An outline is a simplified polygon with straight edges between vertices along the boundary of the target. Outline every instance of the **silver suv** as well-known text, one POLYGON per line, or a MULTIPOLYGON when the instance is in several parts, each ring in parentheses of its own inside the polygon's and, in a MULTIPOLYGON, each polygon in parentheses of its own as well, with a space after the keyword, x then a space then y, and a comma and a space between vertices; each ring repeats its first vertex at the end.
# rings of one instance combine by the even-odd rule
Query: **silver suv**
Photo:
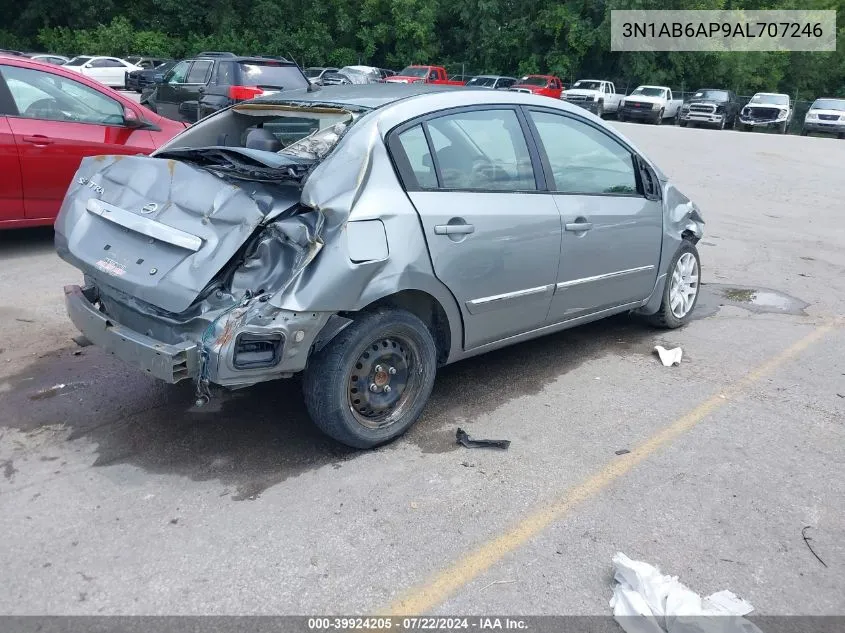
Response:
POLYGON ((586 111, 559 101, 515 92, 462 90, 435 86, 376 84, 285 93, 235 105, 192 126, 151 157, 110 156, 84 159, 56 221, 56 246, 61 257, 84 272, 84 285, 65 287, 67 313, 86 338, 147 373, 168 382, 196 381, 200 401, 209 396, 209 386, 240 387, 302 373, 305 401, 315 424, 337 440, 355 447, 371 447, 398 437, 418 419, 429 397, 438 366, 621 312, 639 312, 665 328, 682 326, 690 317, 699 293, 700 265, 695 245, 702 235, 703 221, 698 211, 632 143, 586 111))

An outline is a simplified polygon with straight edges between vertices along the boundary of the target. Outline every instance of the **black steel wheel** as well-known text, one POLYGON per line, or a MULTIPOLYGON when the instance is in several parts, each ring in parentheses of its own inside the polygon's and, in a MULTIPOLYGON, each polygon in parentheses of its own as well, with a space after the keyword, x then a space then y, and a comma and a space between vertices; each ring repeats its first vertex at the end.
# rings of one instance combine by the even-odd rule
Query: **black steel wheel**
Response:
POLYGON ((414 315, 403 310, 385 310, 357 315, 354 322, 332 339, 326 347, 312 355, 304 375, 303 384, 306 406, 314 422, 323 432, 343 443, 358 448, 368 448, 391 441, 406 431, 421 415, 433 387, 436 370, 437 349, 431 333, 423 322, 414 315))

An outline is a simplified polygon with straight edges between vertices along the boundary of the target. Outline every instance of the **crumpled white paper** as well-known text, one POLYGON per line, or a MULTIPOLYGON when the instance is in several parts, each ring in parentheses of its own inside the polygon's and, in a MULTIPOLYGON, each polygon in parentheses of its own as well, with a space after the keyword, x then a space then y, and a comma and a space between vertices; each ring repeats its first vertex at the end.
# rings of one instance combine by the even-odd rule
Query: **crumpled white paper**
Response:
POLYGON ((677 577, 664 575, 655 567, 647 563, 633 560, 621 552, 614 555, 612 560, 615 584, 610 604, 617 622, 628 633, 763 633, 753 623, 741 617, 753 611, 753 606, 726 589, 703 598, 678 581, 677 577))
POLYGON ((658 354, 663 365, 667 367, 680 364, 682 357, 682 349, 679 347, 668 350, 662 346, 658 345, 654 349, 658 354))

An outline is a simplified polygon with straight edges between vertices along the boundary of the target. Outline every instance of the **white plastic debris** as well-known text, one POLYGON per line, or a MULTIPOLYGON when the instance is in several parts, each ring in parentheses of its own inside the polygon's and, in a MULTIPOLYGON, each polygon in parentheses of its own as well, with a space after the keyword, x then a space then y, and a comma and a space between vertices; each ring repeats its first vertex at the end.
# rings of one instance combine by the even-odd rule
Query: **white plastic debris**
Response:
POLYGON ((663 365, 667 367, 680 364, 682 357, 682 349, 679 347, 669 350, 659 345, 654 347, 654 349, 658 354, 663 365))
POLYGON ((753 611, 753 606, 728 590, 722 590, 703 599, 679 581, 677 577, 664 575, 655 567, 647 563, 633 560, 621 552, 614 555, 612 560, 615 584, 610 604, 615 618, 626 633, 762 633, 755 625, 742 617, 753 611))

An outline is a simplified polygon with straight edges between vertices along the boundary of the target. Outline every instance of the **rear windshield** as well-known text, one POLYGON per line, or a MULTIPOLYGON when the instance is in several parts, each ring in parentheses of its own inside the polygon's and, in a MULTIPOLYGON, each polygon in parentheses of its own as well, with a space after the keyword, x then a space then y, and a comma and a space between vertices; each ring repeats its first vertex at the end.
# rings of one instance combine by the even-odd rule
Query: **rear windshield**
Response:
POLYGON ((728 92, 720 90, 700 90, 695 93, 693 98, 708 99, 716 101, 729 101, 729 96, 728 92))
POLYGON ((811 109, 825 109, 845 111, 845 99, 818 99, 812 104, 811 109))
POLYGON ((317 68, 307 68, 303 71, 306 77, 311 78, 319 77, 322 72, 323 72, 323 68, 317 68))
POLYGON ((467 82, 466 86, 482 86, 491 87, 495 85, 496 81, 496 77, 473 77, 467 82))
POLYGON ((523 85, 540 86, 544 86, 548 84, 548 79, 544 77, 540 76, 528 76, 523 78, 518 82, 523 85))
POLYGON ((663 89, 655 87, 638 87, 631 95, 640 95, 652 97, 658 97, 663 95, 665 91, 663 89))
POLYGON ((274 88, 278 90, 283 89, 287 90, 308 87, 308 81, 296 66, 284 65, 278 62, 268 61, 244 61, 238 63, 244 85, 274 88))
POLYGON ((75 57, 66 63, 65 66, 81 66, 83 65, 92 59, 91 57, 75 57))
POLYGON ((399 74, 400 76, 419 77, 425 77, 428 75, 429 69, 428 67, 416 67, 410 66, 402 70, 399 74))
POLYGON ((601 90, 601 81, 581 80, 576 82, 573 86, 573 88, 583 89, 588 90, 601 90))
POLYGON ((768 104, 789 106, 789 99, 786 95, 770 94, 758 94, 753 96, 749 103, 754 104, 768 104))

